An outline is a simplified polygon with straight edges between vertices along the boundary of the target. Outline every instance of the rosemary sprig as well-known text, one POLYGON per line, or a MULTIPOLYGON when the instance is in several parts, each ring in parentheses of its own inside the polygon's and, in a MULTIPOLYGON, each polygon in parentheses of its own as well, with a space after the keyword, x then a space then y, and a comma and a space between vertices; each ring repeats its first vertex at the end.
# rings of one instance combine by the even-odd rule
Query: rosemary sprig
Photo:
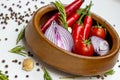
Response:
POLYGON ((20 32, 18 35, 16 42, 17 45, 21 39, 22 40, 24 38, 25 30, 25 26, 20 32))
MULTIPOLYGON (((112 75, 116 72, 112 69, 107 72, 101 75, 99 75, 95 76, 97 75, 91 77, 97 77, 98 76, 103 80, 102 77, 103 79, 105 74, 107 76, 108 75, 112 75)), ((83 77, 90 77, 88 76, 68 76, 66 77, 61 77, 58 79, 62 80, 66 80, 78 78, 83 77)))
POLYGON ((112 69, 110 70, 109 71, 104 74, 106 75, 112 75, 116 72, 112 69))
POLYGON ((25 51, 24 53, 25 47, 20 45, 18 46, 17 46, 11 49, 9 52, 17 54, 24 56, 26 55, 25 51))
POLYGON ((46 68, 42 66, 42 69, 44 73, 43 78, 44 76, 44 80, 52 80, 51 76, 50 75, 46 69, 44 69, 46 68))
POLYGON ((54 2, 52 2, 56 7, 59 11, 60 14, 59 19, 60 22, 63 27, 68 30, 68 25, 66 19, 66 15, 65 8, 61 2, 59 1, 60 2, 56 1, 54 2))
POLYGON ((0 80, 10 80, 6 77, 5 73, 4 75, 0 69, 0 80))

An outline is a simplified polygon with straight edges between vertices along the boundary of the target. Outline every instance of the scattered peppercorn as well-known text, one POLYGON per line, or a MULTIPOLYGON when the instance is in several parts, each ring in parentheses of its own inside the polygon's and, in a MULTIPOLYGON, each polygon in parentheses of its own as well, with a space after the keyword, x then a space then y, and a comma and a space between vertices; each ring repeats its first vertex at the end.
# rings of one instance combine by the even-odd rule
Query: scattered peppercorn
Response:
POLYGON ((2 6, 4 6, 3 2, 1 5, 2 6))
POLYGON ((9 78, 9 75, 6 75, 7 78, 9 78))
POLYGON ((18 2, 21 3, 21 1, 18 2))
POLYGON ((5 63, 5 60, 3 58, 2 63, 5 63))
POLYGON ((4 25, 2 29, 5 29, 5 27, 4 25))
POLYGON ((18 63, 20 66, 22 62, 20 61, 18 63))
POLYGON ((29 50, 28 52, 28 56, 33 57, 33 55, 29 50))
POLYGON ((8 74, 8 71, 5 71, 5 74, 8 74))
POLYGON ((7 39, 9 38, 5 38, 5 41, 9 40, 7 39))
POLYGON ((40 71, 39 67, 37 70, 38 71, 40 71))
POLYGON ((17 75, 13 76, 16 78, 19 76, 17 75))
POLYGON ((106 73, 105 75, 104 73, 104 77, 107 77, 106 73))
POLYGON ((28 6, 30 2, 28 1, 26 4, 26 6, 28 6))
POLYGON ((101 76, 99 75, 97 75, 98 80, 101 76))
POLYGON ((14 60, 12 60, 12 62, 17 63, 19 61, 16 59, 14 60))
POLYGON ((29 9, 28 7, 28 11, 31 11, 30 7, 29 9))
POLYGON ((30 77, 28 76, 30 75, 26 75, 26 78, 30 77))
POLYGON ((20 31, 17 29, 19 28, 15 29, 16 32, 20 31))
POLYGON ((37 5, 35 5, 35 9, 38 9, 37 5))
POLYGON ((45 2, 41 1, 41 4, 45 4, 45 2))
POLYGON ((13 2, 12 6, 16 5, 14 4, 13 2))
POLYGON ((37 61, 36 66, 39 66, 39 63, 37 61))
POLYGON ((115 27, 115 24, 112 26, 115 27))
POLYGON ((117 66, 120 68, 120 65, 117 66))
POLYGON ((6 4, 4 7, 5 8, 7 8, 6 4))
POLYGON ((119 60, 116 61, 119 62, 119 60))
POLYGON ((5 68, 8 68, 8 65, 5 65, 5 68))

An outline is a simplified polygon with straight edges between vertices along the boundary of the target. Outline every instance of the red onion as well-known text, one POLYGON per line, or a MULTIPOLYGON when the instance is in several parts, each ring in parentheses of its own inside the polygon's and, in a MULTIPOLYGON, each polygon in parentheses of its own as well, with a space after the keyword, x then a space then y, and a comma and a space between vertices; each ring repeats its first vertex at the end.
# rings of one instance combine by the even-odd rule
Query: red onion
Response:
POLYGON ((56 45, 59 46, 59 47, 69 51, 71 51, 73 46, 73 39, 69 31, 68 31, 64 28, 58 24, 57 25, 56 21, 52 21, 51 25, 50 26, 46 31, 44 35, 52 42, 56 45))
POLYGON ((96 36, 92 36, 91 39, 92 44, 94 48, 95 53, 96 53, 101 56, 107 54, 109 50, 109 45, 107 41, 101 38, 96 36))

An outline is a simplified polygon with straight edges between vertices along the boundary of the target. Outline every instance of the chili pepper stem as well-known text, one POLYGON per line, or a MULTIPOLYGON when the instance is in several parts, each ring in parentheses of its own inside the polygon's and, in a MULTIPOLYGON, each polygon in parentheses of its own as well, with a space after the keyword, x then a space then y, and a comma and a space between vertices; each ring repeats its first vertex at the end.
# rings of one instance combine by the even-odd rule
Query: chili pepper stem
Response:
POLYGON ((88 16, 92 15, 90 13, 91 6, 93 5, 91 0, 90 3, 88 7, 88 8, 87 12, 88 10, 87 14, 88 16))
POLYGON ((84 9, 81 9, 81 12, 82 14, 77 23, 82 24, 82 20, 85 15, 86 15, 86 11, 88 7, 87 5, 84 9))
POLYGON ((77 9, 77 14, 79 14, 80 15, 83 11, 83 9, 79 9, 78 11, 77 9))
POLYGON ((85 14, 82 14, 77 23, 80 24, 82 24, 82 20, 85 14))

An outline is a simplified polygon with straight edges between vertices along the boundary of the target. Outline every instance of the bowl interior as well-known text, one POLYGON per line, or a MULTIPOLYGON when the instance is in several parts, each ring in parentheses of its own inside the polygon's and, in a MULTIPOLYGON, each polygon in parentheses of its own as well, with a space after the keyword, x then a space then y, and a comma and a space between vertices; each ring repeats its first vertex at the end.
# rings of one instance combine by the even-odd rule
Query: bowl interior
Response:
POLYGON ((40 26, 41 26, 52 16, 57 12, 59 12, 57 10, 53 10, 51 11, 50 11, 44 14, 41 18, 39 22, 40 26))

